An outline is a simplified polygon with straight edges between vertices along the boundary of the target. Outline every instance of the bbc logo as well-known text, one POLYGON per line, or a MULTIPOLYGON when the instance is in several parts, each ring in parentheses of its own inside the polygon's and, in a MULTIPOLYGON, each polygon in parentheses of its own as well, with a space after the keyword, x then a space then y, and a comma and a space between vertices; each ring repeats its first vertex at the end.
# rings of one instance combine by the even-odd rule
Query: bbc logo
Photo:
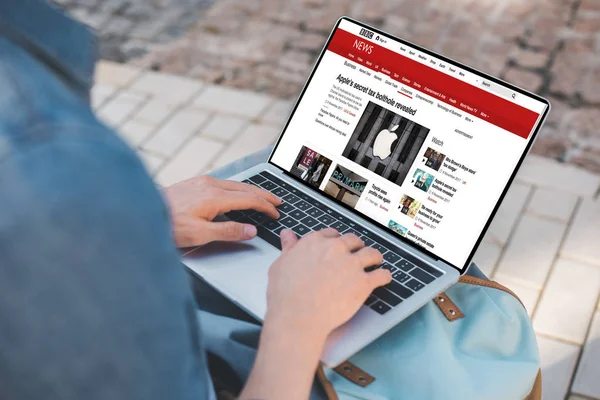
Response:
POLYGON ((366 29, 362 28, 361 29, 359 34, 365 37, 371 39, 373 38, 374 33, 366 29))

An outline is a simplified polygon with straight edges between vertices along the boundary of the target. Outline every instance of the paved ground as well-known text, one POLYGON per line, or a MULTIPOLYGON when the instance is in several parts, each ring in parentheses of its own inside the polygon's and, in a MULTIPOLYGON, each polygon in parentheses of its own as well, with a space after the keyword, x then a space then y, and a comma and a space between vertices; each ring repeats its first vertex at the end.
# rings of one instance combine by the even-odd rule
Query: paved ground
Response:
POLYGON ((122 62, 130 62, 147 54, 152 45, 168 43, 181 36, 192 24, 196 22, 204 10, 212 5, 215 0, 49 0, 57 5, 67 10, 71 15, 95 29, 100 39, 100 55, 104 59, 122 62))
POLYGON ((165 71, 231 86, 270 94, 282 98, 292 98, 297 95, 329 31, 339 16, 348 15, 371 23, 376 26, 548 97, 554 106, 550 120, 535 146, 534 153, 585 167, 590 171, 600 172, 600 0, 381 0, 377 1, 343 0, 219 0, 179 39, 153 51, 149 58, 165 71))
MULTIPOLYGON (((488 275, 510 287, 520 296, 532 318, 538 337, 544 376, 544 400, 571 400, 600 399, 600 251, 597 241, 600 236, 600 202, 596 195, 600 187, 600 176, 531 154, 523 167, 502 206, 476 256, 476 261, 488 275)), ((220 166, 272 143, 278 134, 291 103, 271 96, 204 83, 199 81, 106 62, 100 64, 93 94, 93 105, 102 119, 119 130, 124 138, 136 149, 159 184, 166 185, 220 166)))
POLYGON ((334 21, 341 15, 348 15, 364 20, 393 33, 548 97, 554 106, 549 120, 534 148, 534 153, 600 172, 600 0, 382 0, 369 2, 357 0, 121 0, 52 0, 64 6, 74 15, 98 30, 104 58, 146 66, 227 86, 251 90, 287 99, 297 95, 334 21))

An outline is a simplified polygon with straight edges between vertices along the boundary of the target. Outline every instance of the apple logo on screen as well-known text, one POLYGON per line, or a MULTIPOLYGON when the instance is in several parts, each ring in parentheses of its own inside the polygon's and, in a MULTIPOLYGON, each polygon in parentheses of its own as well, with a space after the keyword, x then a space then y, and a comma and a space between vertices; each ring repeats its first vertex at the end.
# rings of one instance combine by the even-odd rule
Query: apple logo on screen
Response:
POLYGON ((397 135, 395 132, 399 125, 394 125, 391 130, 385 129, 378 133, 373 145, 373 155, 378 157, 383 160, 390 156, 392 151, 391 146, 393 142, 397 139, 397 135))

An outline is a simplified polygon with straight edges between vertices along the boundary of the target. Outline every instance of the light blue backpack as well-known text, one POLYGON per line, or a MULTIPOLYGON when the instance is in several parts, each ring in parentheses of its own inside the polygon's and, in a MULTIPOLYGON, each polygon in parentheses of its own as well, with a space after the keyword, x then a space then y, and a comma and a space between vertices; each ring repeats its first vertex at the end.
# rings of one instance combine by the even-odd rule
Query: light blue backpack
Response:
POLYGON ((466 276, 440 296, 335 369, 320 369, 317 375, 326 388, 329 399, 352 400, 362 399, 377 400, 385 399, 414 400, 440 399, 449 400, 541 400, 541 377, 538 351, 535 334, 526 310, 517 297, 508 289, 484 278, 480 271, 473 265, 466 276))
MULTIPOLYGON (((467 274, 455 285, 335 369, 319 367, 310 400, 541 400, 541 375, 539 371, 539 358, 535 335, 524 307, 511 291, 486 279, 473 263, 467 274)), ((206 287, 202 286, 199 317, 204 329, 204 342, 213 366, 211 372, 219 399, 234 399, 250 373, 257 349, 261 326, 241 315, 237 308, 206 287)))

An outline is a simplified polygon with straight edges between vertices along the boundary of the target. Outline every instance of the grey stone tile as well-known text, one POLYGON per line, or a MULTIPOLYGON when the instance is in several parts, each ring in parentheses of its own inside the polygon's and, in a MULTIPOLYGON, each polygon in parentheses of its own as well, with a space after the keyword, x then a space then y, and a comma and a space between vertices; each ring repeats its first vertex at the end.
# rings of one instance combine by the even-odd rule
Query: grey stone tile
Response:
POLYGON ((279 133, 278 129, 271 126, 263 125, 255 125, 253 124, 248 127, 231 145, 224 150, 220 156, 211 166, 213 169, 227 164, 230 162, 257 151, 269 145, 273 144, 279 133))
POLYGON ((503 245, 507 242, 510 234, 519 216, 523 209, 532 189, 529 185, 518 183, 513 183, 503 201, 490 226, 486 234, 487 239, 503 245))
POLYGON ((481 271, 489 277, 493 272, 499 259, 502 249, 498 244, 492 243, 486 241, 482 241, 479 246, 473 259, 473 261, 477 264, 481 271))
POLYGON ((273 102, 261 118, 261 122, 267 124, 271 124, 282 128, 288 117, 292 109, 294 103, 289 100, 278 100, 273 102))
POLYGON ((196 107, 211 111, 219 112, 237 115, 249 118, 256 118, 263 112, 272 101, 272 97, 256 93, 225 87, 211 85, 206 87, 204 91, 197 97, 193 104, 196 107))
POLYGON ((219 152, 223 148, 223 144, 207 138, 199 137, 194 137, 187 143, 185 147, 172 158, 157 175, 157 180, 162 186, 167 186, 197 175, 205 170, 212 160, 218 156, 219 152))
POLYGON ((596 311, 590 332, 586 342, 573 386, 573 392, 595 398, 600 398, 600 311, 596 311))
POLYGON ((143 70, 128 65, 120 64, 108 61, 99 61, 96 65, 95 82, 101 84, 112 86, 117 88, 121 88, 128 85, 140 75, 143 73, 143 70))
POLYGON ((161 102, 175 106, 188 102, 194 96, 198 94, 205 84, 199 81, 164 73, 150 72, 146 72, 130 85, 130 90, 136 92, 153 95, 161 102))
POLYGON ((546 335, 572 342, 583 344, 600 292, 600 269, 588 265, 566 260, 558 260, 547 283, 539 303, 533 322, 535 331, 546 335))
POLYGON ((182 145, 198 131, 209 118, 209 114, 200 110, 184 109, 171 117, 143 146, 143 148, 157 154, 163 155, 165 157, 171 157, 178 148, 182 145))
POLYGON ((91 102, 92 108, 97 109, 103 105, 108 99, 116 93, 117 88, 107 85, 101 84, 97 84, 92 88, 91 93, 91 102))
POLYGON ((542 391, 544 400, 564 400, 569 388, 570 381, 574 371, 580 350, 579 346, 544 337, 538 335, 537 339, 540 353, 542 372, 542 391))
POLYGON ((544 217, 553 218, 563 221, 568 221, 572 214, 577 203, 578 197, 571 193, 549 188, 537 188, 534 192, 533 196, 527 208, 527 212, 531 214, 544 217))
POLYGON ((134 120, 130 120, 122 126, 119 130, 121 135, 132 147, 136 148, 147 139, 155 128, 153 126, 134 120))
POLYGON ((105 104, 99 108, 98 117, 112 127, 117 128, 131 117, 138 108, 142 106, 146 99, 145 97, 125 91, 121 91, 105 104))
POLYGON ((251 124, 247 118, 237 117, 232 115, 216 114, 210 120, 202 130, 200 135, 218 139, 228 142, 238 136, 242 130, 251 124))
POLYGON ((584 170, 568 165, 561 164, 553 160, 530 154, 527 157, 517 176, 518 181, 533 184, 537 186, 558 189, 582 196, 593 196, 600 186, 600 176, 596 175, 584 170))
POLYGON ((591 199, 585 199, 581 204, 575 216, 566 238, 566 240, 561 250, 561 256, 589 263, 600 267, 600 201, 595 201, 591 199))
POLYGON ((132 117, 133 120, 155 127, 163 123, 167 118, 170 115, 175 111, 175 107, 169 103, 165 102, 160 98, 152 98, 141 107, 132 117))
POLYGON ((502 259, 497 268, 496 276, 501 278, 506 282, 511 281, 537 290, 541 289, 558 251, 566 227, 565 223, 543 219, 525 214, 520 221, 513 236, 508 244, 502 259))
POLYGON ((141 159, 144 164, 150 175, 154 175, 159 168, 165 163, 165 159, 157 155, 147 152, 143 151, 139 151, 138 153, 141 159))

